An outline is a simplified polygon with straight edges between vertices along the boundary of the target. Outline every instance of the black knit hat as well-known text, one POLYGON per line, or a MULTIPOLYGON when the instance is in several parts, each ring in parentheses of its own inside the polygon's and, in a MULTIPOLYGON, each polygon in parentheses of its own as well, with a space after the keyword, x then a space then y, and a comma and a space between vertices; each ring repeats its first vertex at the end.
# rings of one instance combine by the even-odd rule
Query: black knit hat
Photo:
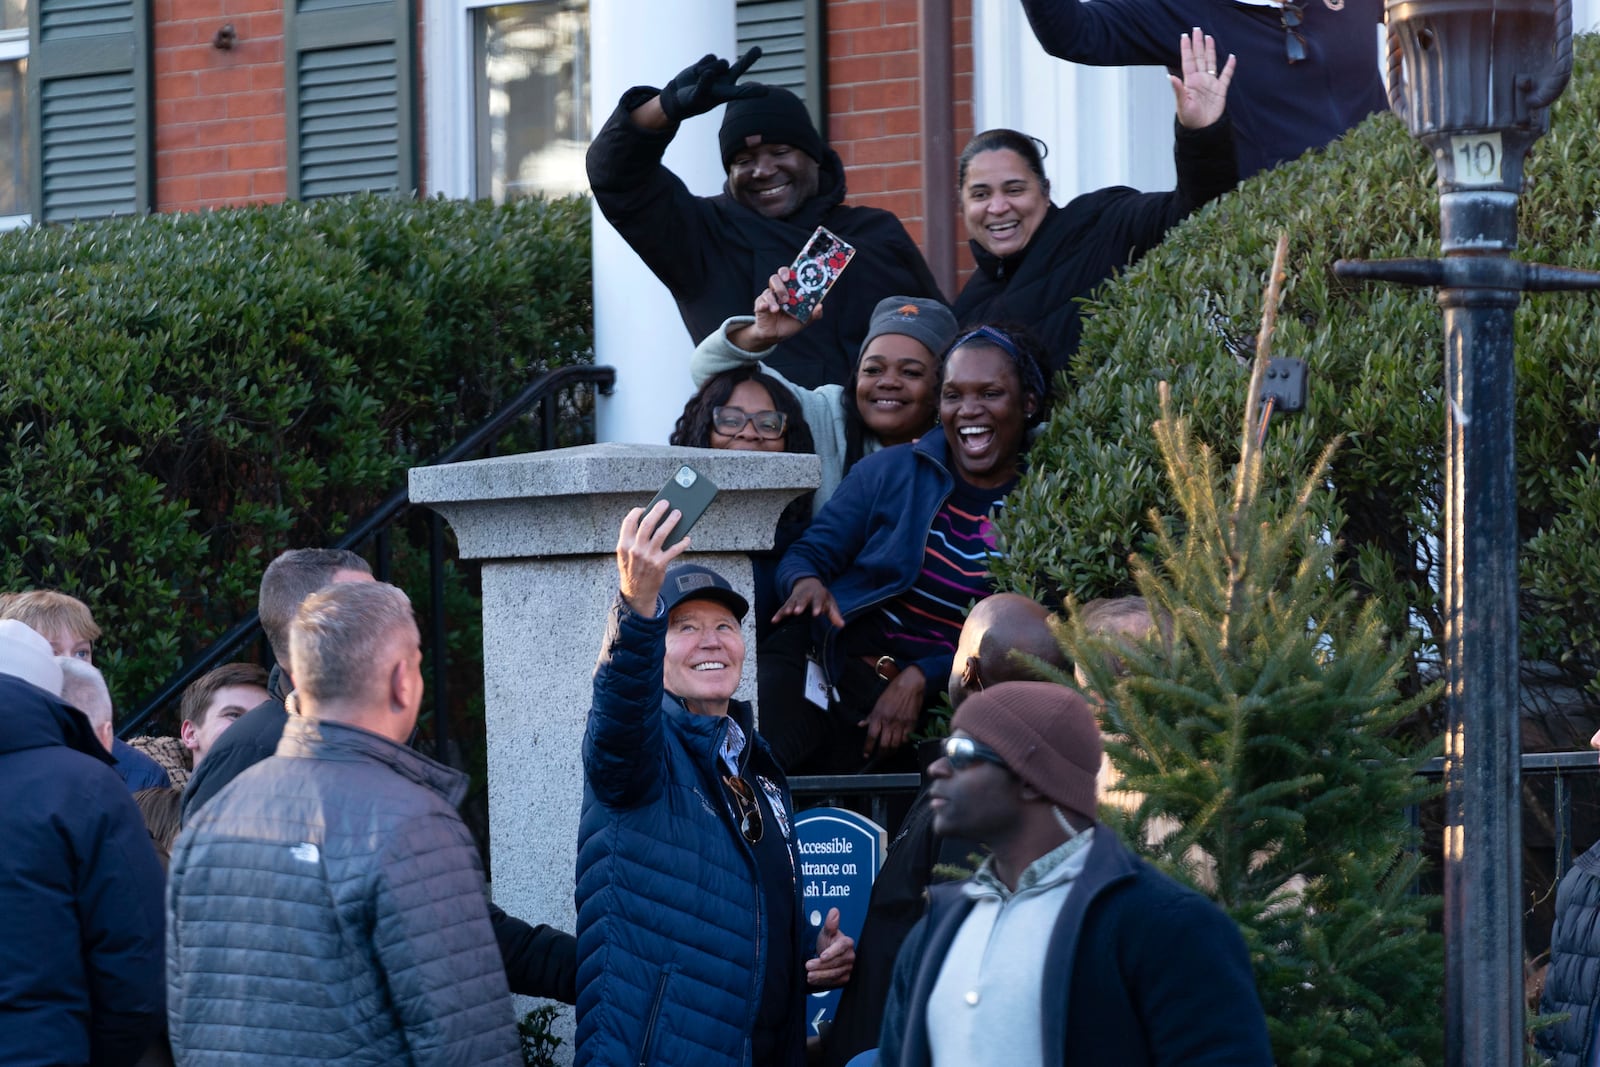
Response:
POLYGON ((998 683, 966 698, 951 720, 949 729, 962 732, 996 751, 1012 772, 1054 804, 1093 820, 1097 811, 1097 777, 1101 766, 1103 743, 1095 715, 1081 695, 1061 684, 1030 681, 998 683))
POLYGON ((790 90, 768 85, 766 94, 731 101, 726 105, 719 133, 719 141, 724 169, 728 169, 735 154, 744 149, 763 144, 786 144, 803 152, 818 163, 822 163, 826 149, 803 102, 790 90))

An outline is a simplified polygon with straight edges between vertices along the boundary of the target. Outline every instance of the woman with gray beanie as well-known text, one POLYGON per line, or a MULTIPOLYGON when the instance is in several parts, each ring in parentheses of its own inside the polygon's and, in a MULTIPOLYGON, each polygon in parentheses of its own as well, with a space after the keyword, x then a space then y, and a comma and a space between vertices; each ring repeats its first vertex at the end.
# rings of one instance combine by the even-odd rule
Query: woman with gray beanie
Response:
MULTIPOLYGON (((884 447, 914 441, 935 425, 943 354, 957 332, 952 313, 938 300, 890 295, 875 306, 849 382, 809 388, 795 384, 768 365, 766 372, 792 393, 801 404, 822 462, 820 485, 813 499, 813 514, 820 510, 854 462, 884 447)), ((755 302, 753 316, 734 316, 699 344, 689 366, 697 388, 719 372, 763 362, 784 341, 803 330, 801 322, 781 310, 789 272, 786 266, 774 274, 755 302)))

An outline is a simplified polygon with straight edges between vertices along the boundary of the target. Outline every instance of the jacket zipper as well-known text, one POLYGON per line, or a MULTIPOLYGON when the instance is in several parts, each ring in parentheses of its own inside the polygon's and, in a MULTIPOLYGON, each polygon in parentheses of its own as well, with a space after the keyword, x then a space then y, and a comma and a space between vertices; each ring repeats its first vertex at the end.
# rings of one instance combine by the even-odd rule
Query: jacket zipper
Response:
MULTIPOLYGON (((763 943, 764 909, 759 867, 754 855, 753 847, 739 828, 739 818, 727 796, 727 789, 722 789, 724 809, 729 816, 736 838, 741 844, 750 867, 755 905, 755 933, 752 972, 755 994, 748 1007, 748 1024, 745 1029, 743 1062, 751 1065, 753 1058, 753 1034, 758 1016, 765 976, 761 956, 761 947, 763 943)), ((754 744, 754 736, 747 736, 741 758, 735 770, 740 776, 749 763, 754 744)), ((720 773, 723 743, 728 727, 726 720, 718 733, 714 759, 714 764, 720 773)), ((761 800, 759 785, 752 784, 753 802, 759 807, 761 800)))
POLYGON ((639 1051, 638 1067, 648 1067, 649 1055, 653 1045, 654 1031, 656 1027, 664 998, 666 985, 671 972, 664 969, 660 977, 648 1017, 643 1040, 639 1051))

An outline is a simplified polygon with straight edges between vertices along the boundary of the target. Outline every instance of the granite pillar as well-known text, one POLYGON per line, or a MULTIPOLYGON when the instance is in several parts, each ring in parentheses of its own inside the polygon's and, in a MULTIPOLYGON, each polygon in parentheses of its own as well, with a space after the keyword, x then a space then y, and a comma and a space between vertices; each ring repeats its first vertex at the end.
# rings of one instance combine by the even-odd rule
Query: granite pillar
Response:
MULTIPOLYGON (((692 532, 690 557, 720 571, 753 602, 749 551, 770 548, 779 514, 793 499, 818 484, 819 462, 816 456, 600 443, 588 446, 411 470, 410 499, 442 514, 455 532, 461 560, 481 560, 492 875, 496 902, 514 916, 571 930, 575 922, 573 887, 577 826, 582 798, 581 742, 590 700, 591 679, 610 603, 618 588, 615 549, 620 523, 630 508, 646 504, 681 464, 689 463, 721 490, 692 532)), ((748 656, 739 698, 754 700, 754 613, 744 621, 748 656)))

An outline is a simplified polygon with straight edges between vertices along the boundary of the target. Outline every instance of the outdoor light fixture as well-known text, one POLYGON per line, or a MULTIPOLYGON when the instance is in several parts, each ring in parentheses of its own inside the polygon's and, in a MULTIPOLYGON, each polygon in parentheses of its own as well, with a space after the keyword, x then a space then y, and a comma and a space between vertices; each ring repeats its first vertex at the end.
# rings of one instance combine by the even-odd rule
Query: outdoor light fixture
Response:
POLYGON ((1572 66, 1571 0, 1392 0, 1387 5, 1390 106, 1433 152, 1438 181, 1443 259, 1335 263, 1339 276, 1437 287, 1444 318, 1447 440, 1444 479, 1444 650, 1448 725, 1445 750, 1446 816, 1445 836, 1446 1056, 1451 1067, 1510 1067, 1524 1062, 1520 829, 1520 764, 1517 531, 1514 419, 1513 316, 1522 291, 1600 288, 1600 273, 1516 262, 1516 215, 1526 153, 1549 126, 1548 108, 1566 87, 1572 66))

